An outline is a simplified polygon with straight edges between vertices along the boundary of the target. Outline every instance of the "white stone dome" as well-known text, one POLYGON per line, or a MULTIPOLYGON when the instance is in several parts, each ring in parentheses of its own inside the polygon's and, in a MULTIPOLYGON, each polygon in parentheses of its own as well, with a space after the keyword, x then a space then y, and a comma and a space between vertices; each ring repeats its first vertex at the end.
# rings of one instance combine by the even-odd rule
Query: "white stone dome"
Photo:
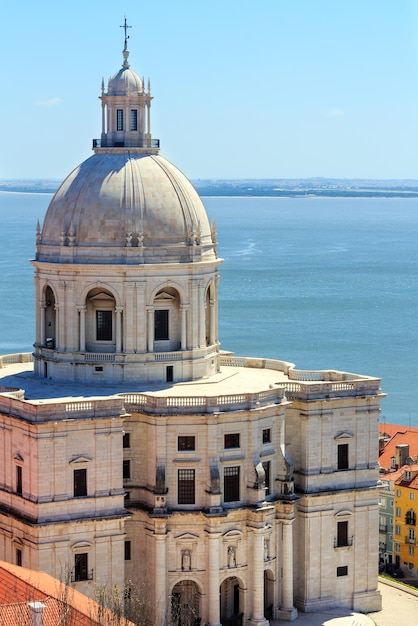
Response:
POLYGON ((132 70, 123 66, 109 81, 108 86, 108 95, 113 96, 123 96, 135 93, 143 93, 143 80, 132 70))
POLYGON ((113 149, 99 151, 73 170, 61 185, 51 201, 44 220, 42 231, 38 232, 37 247, 37 260, 54 262, 119 264, 188 262, 216 259, 216 254, 209 221, 201 199, 188 179, 171 163, 159 155, 143 154, 124 149, 113 149))

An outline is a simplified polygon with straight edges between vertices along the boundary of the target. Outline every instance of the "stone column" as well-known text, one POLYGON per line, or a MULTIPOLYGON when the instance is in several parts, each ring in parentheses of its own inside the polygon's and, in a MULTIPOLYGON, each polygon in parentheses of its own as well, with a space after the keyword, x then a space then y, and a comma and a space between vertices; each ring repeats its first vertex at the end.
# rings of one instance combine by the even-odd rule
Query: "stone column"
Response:
POLYGON ((115 312, 116 319, 115 321, 116 343, 116 353, 118 353, 122 352, 122 325, 121 321, 122 315, 122 308, 120 307, 116 307, 115 312))
POLYGON ((150 306, 146 307, 147 313, 147 353, 154 352, 154 306, 150 306))
MULTIPOLYGON (((215 335, 217 343, 219 340, 219 330, 218 326, 219 320, 217 304, 219 301, 219 296, 218 298, 219 290, 219 282, 220 278, 218 272, 215 277, 215 301, 216 305, 215 309, 216 313, 215 320, 215 335)), ((220 359, 217 359, 217 365, 218 371, 220 368, 220 359)))
POLYGON ((203 281, 199 280, 198 285, 198 310, 199 332, 199 347, 206 346, 206 327, 205 312, 203 296, 203 281))
POLYGON ((207 546, 208 552, 208 626, 221 626, 220 621, 220 601, 219 597, 220 593, 220 587, 219 572, 220 562, 219 533, 209 533, 207 546))
POLYGON ((180 306, 181 316, 181 350, 187 350, 187 312, 188 306, 186 305, 182 305, 180 306))
POLYGON ((86 308, 87 307, 83 306, 79 308, 79 348, 80 352, 85 352, 86 348, 86 331, 85 322, 86 308))
POLYGON ((282 567, 283 574, 282 583, 282 605, 279 611, 279 618, 291 621, 297 618, 297 611, 293 605, 293 520, 282 520, 282 567))
POLYGON ((210 307, 210 337, 209 341, 210 345, 213 345, 216 341, 216 329, 215 310, 216 312, 215 302, 212 298, 209 303, 210 307))
POLYGON ((264 529, 253 529, 253 560, 252 583, 252 616, 249 620, 251 624, 255 624, 258 626, 268 626, 269 622, 264 616, 264 529))
POLYGON ((59 349, 63 342, 62 341, 60 335, 61 328, 60 317, 60 307, 56 302, 54 306, 55 318, 55 350, 59 349))
POLYGON ((46 307, 45 303, 41 303, 40 306, 40 345, 44 347, 45 345, 45 319, 46 307))
POLYGON ((154 587, 155 625, 166 624, 167 615, 171 608, 167 603, 168 596, 167 593, 167 575, 166 534, 165 523, 163 527, 155 528, 154 541, 155 539, 155 582, 154 587))

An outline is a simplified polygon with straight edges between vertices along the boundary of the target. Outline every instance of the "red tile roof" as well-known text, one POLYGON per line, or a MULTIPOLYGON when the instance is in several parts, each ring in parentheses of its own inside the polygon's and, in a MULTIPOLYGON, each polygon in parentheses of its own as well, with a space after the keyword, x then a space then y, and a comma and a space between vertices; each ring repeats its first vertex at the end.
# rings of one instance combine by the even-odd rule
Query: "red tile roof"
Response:
POLYGON ((30 608, 27 602, 41 602, 45 605, 43 626, 55 626, 60 623, 64 623, 68 626, 108 626, 116 624, 123 624, 123 626, 134 626, 132 622, 125 620, 118 620, 115 615, 108 610, 101 608, 99 604, 76 590, 67 586, 51 576, 43 572, 39 572, 0 561, 0 625, 5 626, 31 625, 30 608))
POLYGON ((381 436, 383 433, 387 434, 390 438, 385 444, 382 452, 379 457, 379 464, 383 469, 388 470, 392 467, 392 457, 396 456, 396 445, 407 444, 409 445, 409 455, 414 461, 418 461, 418 428, 411 428, 402 426, 382 424, 379 424, 379 429, 381 436))
POLYGON ((397 433, 418 432, 418 427, 414 427, 402 425, 391 424, 387 424, 383 422, 379 422, 379 435, 386 435, 389 437, 391 437, 397 433))

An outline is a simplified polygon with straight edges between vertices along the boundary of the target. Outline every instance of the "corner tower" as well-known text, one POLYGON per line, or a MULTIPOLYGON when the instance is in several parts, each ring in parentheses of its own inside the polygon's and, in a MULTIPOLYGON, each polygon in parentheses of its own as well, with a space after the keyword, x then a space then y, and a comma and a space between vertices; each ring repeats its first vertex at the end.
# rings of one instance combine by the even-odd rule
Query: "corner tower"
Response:
POLYGON ((71 172, 51 200, 42 228, 38 224, 35 269, 36 301, 36 339, 34 349, 35 372, 38 377, 70 382, 125 383, 141 382, 148 383, 193 380, 213 375, 219 368, 218 316, 217 312, 218 268, 221 260, 217 258, 215 225, 210 225, 204 206, 189 180, 172 164, 159 155, 159 140, 152 139, 150 123, 151 96, 149 82, 146 90, 142 79, 129 66, 125 20, 125 39, 122 68, 109 80, 106 92, 102 82, 102 138, 93 140, 94 154, 71 172))

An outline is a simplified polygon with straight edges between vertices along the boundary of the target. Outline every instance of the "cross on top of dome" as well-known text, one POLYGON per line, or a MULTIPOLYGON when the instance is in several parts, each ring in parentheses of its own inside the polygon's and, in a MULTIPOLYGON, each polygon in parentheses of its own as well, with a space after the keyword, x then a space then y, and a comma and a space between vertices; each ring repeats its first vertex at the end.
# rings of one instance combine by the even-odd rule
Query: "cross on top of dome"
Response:
POLYGON ((129 51, 127 47, 127 40, 129 39, 129 35, 127 35, 127 30, 128 28, 132 28, 133 27, 127 24, 126 15, 124 18, 124 24, 119 27, 124 28, 125 34, 124 48, 123 52, 124 62, 122 67, 127 68, 129 67, 128 59, 129 55, 129 51))

